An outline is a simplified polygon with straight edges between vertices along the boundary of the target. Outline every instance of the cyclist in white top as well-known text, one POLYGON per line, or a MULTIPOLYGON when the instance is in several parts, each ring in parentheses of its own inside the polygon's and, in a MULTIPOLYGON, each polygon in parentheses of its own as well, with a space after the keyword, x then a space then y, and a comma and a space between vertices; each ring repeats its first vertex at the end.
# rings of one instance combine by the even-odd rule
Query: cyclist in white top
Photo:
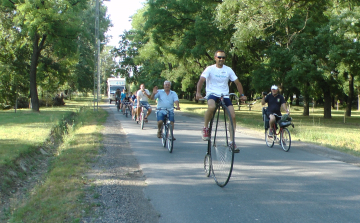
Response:
POLYGON ((145 89, 145 85, 143 84, 140 85, 140 90, 137 91, 137 120, 135 121, 139 121, 139 118, 141 110, 141 106, 145 107, 147 109, 147 113, 144 118, 144 121, 147 122, 148 122, 147 117, 151 114, 152 110, 152 109, 149 103, 148 104, 148 100, 151 96, 151 95, 148 89, 145 89))
MULTIPOLYGON (((214 58, 217 64, 209 66, 203 71, 197 84, 197 88, 196 97, 197 100, 203 98, 201 94, 201 90, 204 82, 206 81, 206 94, 208 97, 207 104, 208 102, 208 108, 205 114, 205 119, 204 126, 202 132, 202 137, 204 141, 209 140, 209 130, 208 125, 211 119, 213 114, 216 107, 215 101, 220 98, 210 94, 223 95, 229 94, 229 81, 233 81, 236 85, 237 89, 240 94, 240 100, 245 101, 248 99, 243 93, 243 88, 240 82, 232 69, 224 64, 225 60, 225 53, 222 49, 215 52, 214 58)), ((224 97, 224 101, 230 112, 233 120, 234 126, 235 131, 236 127, 235 112, 232 103, 229 97, 224 97)), ((235 144, 233 148, 237 149, 235 144)))

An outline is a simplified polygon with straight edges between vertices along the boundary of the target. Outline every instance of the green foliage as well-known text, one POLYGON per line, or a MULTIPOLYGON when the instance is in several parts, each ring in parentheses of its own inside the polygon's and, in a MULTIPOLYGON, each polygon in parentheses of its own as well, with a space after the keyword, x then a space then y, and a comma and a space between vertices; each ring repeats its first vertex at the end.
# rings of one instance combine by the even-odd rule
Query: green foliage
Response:
MULTIPOLYGON (((37 98, 37 89, 42 95, 52 95, 65 87, 75 90, 88 91, 93 84, 92 77, 94 73, 94 55, 93 57, 95 39, 94 34, 94 5, 88 0, 72 0, 58 1, 54 0, 44 1, 39 0, 31 1, 14 1, 0 0, 0 11, 5 12, 0 15, 0 27, 1 31, 0 38, 0 89, 4 89, 0 94, 0 103, 14 105, 16 95, 24 95, 29 96, 29 89, 32 100, 37 98), (26 86, 30 81, 30 86, 26 86)), ((104 34, 111 23, 106 16, 106 9, 103 5, 100 9, 100 41, 105 39, 104 34)), ((36 108, 36 100, 34 102, 36 108)))
MULTIPOLYGON (((345 101, 351 106, 353 96, 359 88, 359 52, 360 9, 358 1, 312 0, 289 1, 285 0, 228 0, 218 1, 158 0, 149 2, 133 16, 133 29, 123 37, 118 55, 121 57, 120 74, 127 76, 133 70, 133 75, 129 80, 135 83, 145 82, 152 85, 167 79, 179 84, 173 85, 175 91, 190 93, 195 90, 199 76, 205 67, 213 63, 213 53, 218 49, 224 49, 227 54, 226 64, 234 70, 243 86, 246 94, 251 98, 263 91, 268 91, 272 84, 277 84, 286 98, 292 98, 293 94, 304 96, 304 115, 309 115, 309 102, 314 100, 324 104, 324 118, 331 118, 331 107, 335 98, 345 101)), ((230 90, 236 90, 232 85, 230 90)))

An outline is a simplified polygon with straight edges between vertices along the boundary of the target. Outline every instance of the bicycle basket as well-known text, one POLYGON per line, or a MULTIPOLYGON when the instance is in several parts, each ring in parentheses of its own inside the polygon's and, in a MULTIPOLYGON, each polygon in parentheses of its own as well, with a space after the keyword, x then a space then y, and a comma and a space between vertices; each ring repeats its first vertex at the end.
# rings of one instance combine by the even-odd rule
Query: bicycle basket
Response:
POLYGON ((286 120, 282 121, 284 120, 280 120, 278 123, 280 127, 286 127, 292 125, 292 118, 291 117, 287 117, 286 120))

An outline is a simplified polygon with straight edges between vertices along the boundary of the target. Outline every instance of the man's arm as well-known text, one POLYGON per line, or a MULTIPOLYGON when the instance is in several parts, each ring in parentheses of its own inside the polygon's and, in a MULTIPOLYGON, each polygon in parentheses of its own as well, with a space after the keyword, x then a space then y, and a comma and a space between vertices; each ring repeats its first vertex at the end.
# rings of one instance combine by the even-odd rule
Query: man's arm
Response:
POLYGON ((180 110, 179 103, 179 101, 174 101, 174 103, 175 103, 177 107, 176 106, 176 110, 180 110))
POLYGON ((155 93, 156 95, 158 91, 158 87, 156 85, 153 89, 153 91, 150 97, 151 100, 153 100, 155 95, 155 93))
MULTIPOLYGON (((237 78, 234 82, 236 85, 237 89, 240 94, 241 95, 243 95, 243 88, 241 83, 237 78)), ((245 101, 247 100, 247 97, 246 96, 240 96, 240 100, 245 101)))
MULTIPOLYGON (((150 100, 151 98, 151 94, 147 94, 146 88, 143 92, 143 94, 149 98, 150 100)), ((149 91, 149 93, 150 93, 150 92, 149 91)))
POLYGON ((281 106, 283 110, 287 112, 287 114, 291 114, 290 113, 286 106, 286 103, 283 103, 281 106))
POLYGON ((261 100, 262 105, 265 105, 266 101, 265 103, 265 99, 266 95, 263 95, 262 102, 261 100))
POLYGON ((201 94, 201 90, 204 82, 205 82, 206 78, 201 76, 197 84, 197 88, 196 97, 197 100, 201 98, 203 98, 201 94))

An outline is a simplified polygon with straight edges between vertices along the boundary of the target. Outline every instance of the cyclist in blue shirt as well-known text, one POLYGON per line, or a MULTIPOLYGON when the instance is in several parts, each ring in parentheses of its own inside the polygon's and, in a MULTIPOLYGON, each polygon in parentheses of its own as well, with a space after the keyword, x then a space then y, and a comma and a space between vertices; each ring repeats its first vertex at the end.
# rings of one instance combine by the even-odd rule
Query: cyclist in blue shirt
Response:
MULTIPOLYGON (((157 106, 158 109, 163 108, 172 109, 174 106, 174 102, 176 105, 176 110, 180 110, 179 103, 179 101, 177 93, 171 90, 171 82, 169 81, 165 81, 164 84, 164 89, 160 90, 159 91, 157 86, 153 87, 153 92, 151 96, 152 99, 158 99, 157 106)), ((164 119, 166 115, 166 111, 164 110, 159 110, 157 113, 157 120, 158 126, 157 137, 161 139, 161 131, 164 119)), ((174 112, 173 110, 169 112, 169 119, 174 130, 174 112)))
POLYGON ((120 105, 121 110, 121 112, 124 104, 124 99, 125 99, 127 94, 126 93, 126 89, 124 88, 121 94, 120 99, 121 105, 120 103, 121 107, 120 105))
POLYGON ((130 101, 132 105, 133 109, 132 110, 132 116, 135 121, 136 115, 137 103, 137 99, 136 95, 137 91, 134 91, 133 95, 130 97, 130 101))

